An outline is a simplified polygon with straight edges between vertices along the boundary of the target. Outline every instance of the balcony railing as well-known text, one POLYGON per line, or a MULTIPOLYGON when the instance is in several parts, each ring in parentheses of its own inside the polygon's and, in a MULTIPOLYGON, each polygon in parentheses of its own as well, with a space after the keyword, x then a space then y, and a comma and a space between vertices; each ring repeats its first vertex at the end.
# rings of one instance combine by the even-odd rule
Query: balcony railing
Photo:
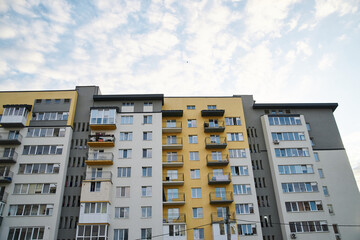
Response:
POLYGON ((206 158, 207 160, 207 166, 227 166, 229 163, 229 156, 224 154, 225 155, 212 154, 208 154, 206 158))
POLYGON ((212 122, 204 122, 204 132, 224 132, 225 128, 225 125, 223 121, 220 121, 216 123, 212 122))
POLYGON ((165 205, 184 205, 185 203, 185 194, 183 193, 177 193, 175 194, 168 194, 164 196, 163 203, 165 205))
POLYGON ((163 155, 163 158, 162 163, 164 167, 179 167, 183 166, 183 155, 163 155))
POLYGON ((181 121, 171 122, 163 121, 162 124, 162 131, 166 133, 179 132, 183 131, 182 130, 182 123, 181 121))
POLYGON ((172 174, 169 176, 164 175, 163 178, 163 185, 183 185, 184 183, 184 174, 182 173, 178 173, 176 174, 172 174))
POLYGON ((225 204, 232 203, 233 201, 233 193, 229 191, 225 191, 227 192, 210 192, 209 196, 210 198, 210 204, 225 204))
POLYGON ((208 183, 211 184, 229 184, 231 181, 231 175, 230 173, 226 173, 220 174, 209 173, 208 176, 208 183))
POLYGON ((87 165, 112 165, 114 156, 113 153, 109 152, 89 152, 88 156, 86 161, 85 161, 87 165))
POLYGON ((8 193, 7 192, 3 192, 1 196, 0 194, 0 201, 4 203, 6 203, 8 197, 8 193))
MULTIPOLYGON (((228 217, 226 213, 221 212, 221 213, 220 213, 215 212, 211 213, 211 222, 214 223, 225 223, 226 218, 228 217)), ((236 216, 235 212, 230 212, 230 222, 236 222, 236 216)))
POLYGON ((89 139, 88 144, 90 147, 114 147, 115 138, 114 135, 89 135, 89 139))
POLYGON ((3 133, 0 133, 0 145, 20 145, 22 140, 22 135, 18 133, 5 132, 1 132, 3 133))
POLYGON ((12 181, 12 180, 14 173, 10 171, 6 171, 8 172, 4 172, 0 174, 0 183, 11 183, 12 181))
POLYGON ((182 149, 183 145, 182 138, 180 137, 176 137, 178 138, 163 138, 162 143, 162 148, 165 149, 182 149))
POLYGON ((85 180, 88 181, 111 181, 112 179, 112 172, 110 171, 101 171, 93 172, 90 171, 86 172, 85 180))
POLYGON ((17 152, 13 151, 14 150, 9 151, 1 150, 0 153, 0 163, 16 163, 18 155, 17 152))
POLYGON ((180 214, 175 214, 171 215, 167 214, 163 214, 163 223, 186 223, 186 215, 183 213, 178 213, 180 214))
POLYGON ((206 149, 223 149, 227 147, 227 144, 226 137, 218 137, 212 138, 214 137, 208 137, 206 138, 205 139, 205 145, 206 149))

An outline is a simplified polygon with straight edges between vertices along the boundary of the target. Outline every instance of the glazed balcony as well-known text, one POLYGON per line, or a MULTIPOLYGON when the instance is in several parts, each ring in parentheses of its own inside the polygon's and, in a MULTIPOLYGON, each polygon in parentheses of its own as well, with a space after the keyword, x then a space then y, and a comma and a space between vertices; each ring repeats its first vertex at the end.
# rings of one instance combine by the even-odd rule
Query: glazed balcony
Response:
POLYGON ((231 180, 231 175, 230 173, 226 173, 220 174, 209 173, 208 176, 208 183, 209 185, 220 184, 230 184, 231 180))
POLYGON ((14 173, 10 171, 5 171, 7 172, 3 172, 0 176, 0 183, 11 183, 12 181, 12 180, 14 173))
POLYGON ((165 133, 177 133, 182 132, 182 123, 181 121, 177 121, 173 122, 163 121, 162 124, 162 132, 165 133))
POLYGON ((14 105, 3 105, 4 109, 0 124, 5 128, 20 127, 22 128, 26 125, 28 114, 31 110, 32 106, 31 105, 23 104, 16 104, 14 105))
POLYGON ((115 130, 116 128, 116 112, 118 111, 118 107, 112 108, 92 107, 91 110, 90 116, 90 120, 89 122, 91 130, 115 130))
POLYGON ((219 121, 215 123, 213 122, 204 122, 204 132, 224 132, 225 128, 225 125, 223 121, 219 121))
POLYGON ((115 145, 115 139, 114 135, 89 135, 89 139, 88 144, 90 147, 100 147, 98 148, 107 147, 114 147, 115 145))
POLYGON ((22 140, 22 135, 18 133, 7 132, 4 132, 0 133, 0 145, 20 145, 22 140))
POLYGON ((225 155, 212 154, 208 154, 206 158, 207 160, 207 166, 227 166, 229 163, 229 156, 224 154, 225 155))
POLYGON ((177 223, 186 223, 186 215, 184 213, 180 213, 177 215, 173 215, 163 214, 163 223, 172 223, 170 224, 177 223))
POLYGON ((214 192, 210 192, 209 196, 210 198, 210 204, 229 204, 233 202, 233 193, 231 191, 228 191, 224 192, 220 192, 218 193, 214 192))
POLYGON ((0 164, 5 163, 15 163, 17 162, 17 158, 18 156, 17 152, 13 151, 1 150, 0 153, 0 164))
POLYGON ((91 166, 98 165, 113 165, 113 160, 114 156, 113 153, 109 152, 89 152, 87 159, 85 162, 86 164, 91 166))
POLYGON ((163 158, 162 163, 163 167, 182 167, 184 163, 183 160, 183 155, 163 155, 163 158))
POLYGON ((226 137, 220 137, 214 138, 209 137, 205 138, 205 148, 208 149, 224 149, 228 146, 227 145, 226 137))
POLYGON ((112 172, 110 171, 103 171, 93 172, 89 171, 87 172, 86 173, 85 180, 83 181, 112 181, 112 172))
POLYGON ((184 174, 182 173, 179 173, 175 174, 171 174, 171 176, 167 176, 165 174, 163 177, 163 185, 184 185, 184 174))
POLYGON ((183 193, 176 193, 178 194, 166 195, 164 196, 163 203, 164 206, 175 205, 184 205, 185 203, 185 194, 183 193))
POLYGON ((162 143, 162 148, 165 149, 174 150, 181 149, 183 148, 183 144, 181 136, 176 138, 163 138, 162 143))
MULTIPOLYGON (((214 213, 211 213, 211 222, 214 223, 225 223, 227 217, 224 213, 220 213, 220 214, 216 212, 212 212, 214 213)), ((236 222, 236 216, 235 212, 230 212, 230 222, 236 222)))
POLYGON ((0 202, 6 203, 7 202, 8 194, 7 192, 3 192, 1 196, 0 194, 0 202))
POLYGON ((225 110, 215 109, 204 109, 206 110, 201 110, 201 116, 203 117, 218 116, 224 116, 225 110))

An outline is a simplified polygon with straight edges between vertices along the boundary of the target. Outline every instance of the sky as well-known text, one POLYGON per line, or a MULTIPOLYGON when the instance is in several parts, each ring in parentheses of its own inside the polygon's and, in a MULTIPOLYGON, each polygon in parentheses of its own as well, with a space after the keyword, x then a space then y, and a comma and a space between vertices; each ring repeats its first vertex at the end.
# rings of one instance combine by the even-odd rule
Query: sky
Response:
POLYGON ((251 94, 258 103, 305 102, 336 102, 340 104, 334 114, 352 167, 360 187, 360 114, 358 110, 360 98, 360 0, 227 0, 222 1, 208 0, 142 0, 100 0, 96 1, 84 0, 78 1, 54 0, 0 0, 0 90, 74 89, 78 85, 99 85, 103 94, 163 93, 167 96, 226 96, 251 94))

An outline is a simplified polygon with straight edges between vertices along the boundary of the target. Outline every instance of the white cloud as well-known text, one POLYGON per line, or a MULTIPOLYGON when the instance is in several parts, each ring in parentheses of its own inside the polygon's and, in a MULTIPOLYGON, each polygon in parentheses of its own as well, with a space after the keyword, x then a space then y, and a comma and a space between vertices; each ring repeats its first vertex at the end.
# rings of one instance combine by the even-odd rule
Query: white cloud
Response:
POLYGON ((312 50, 307 40, 303 41, 298 41, 296 44, 297 50, 297 54, 301 54, 302 53, 306 56, 311 56, 312 54, 312 50))
POLYGON ((349 38, 347 36, 346 34, 343 34, 336 39, 339 41, 343 41, 349 38))
POLYGON ((3 39, 8 39, 15 38, 17 34, 17 32, 13 28, 6 26, 0 26, 0 38, 3 39))
POLYGON ((328 69, 333 66, 333 65, 335 61, 335 56, 332 54, 324 54, 318 64, 318 68, 321 70, 324 70, 328 69))
POLYGON ((337 13, 341 16, 351 13, 355 13, 358 9, 360 2, 359 0, 316 0, 315 3, 315 17, 319 19, 324 18, 331 14, 336 13, 337 13))
POLYGON ((7 74, 8 68, 9 70, 7 63, 5 61, 1 61, 0 59, 0 75, 5 75, 6 72, 7 74))

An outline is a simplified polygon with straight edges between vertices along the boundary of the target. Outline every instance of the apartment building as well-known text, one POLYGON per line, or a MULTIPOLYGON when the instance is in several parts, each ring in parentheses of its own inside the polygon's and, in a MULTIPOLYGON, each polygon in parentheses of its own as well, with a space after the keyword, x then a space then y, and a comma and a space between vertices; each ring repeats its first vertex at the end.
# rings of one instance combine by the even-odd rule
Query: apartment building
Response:
POLYGON ((0 175, 1 216, 0 239, 56 239, 58 230, 62 196, 64 192, 66 173, 70 149, 68 144, 71 140, 73 122, 76 109, 77 94, 75 90, 68 91, 0 92, 0 112, 2 112, 0 134, 0 175))

